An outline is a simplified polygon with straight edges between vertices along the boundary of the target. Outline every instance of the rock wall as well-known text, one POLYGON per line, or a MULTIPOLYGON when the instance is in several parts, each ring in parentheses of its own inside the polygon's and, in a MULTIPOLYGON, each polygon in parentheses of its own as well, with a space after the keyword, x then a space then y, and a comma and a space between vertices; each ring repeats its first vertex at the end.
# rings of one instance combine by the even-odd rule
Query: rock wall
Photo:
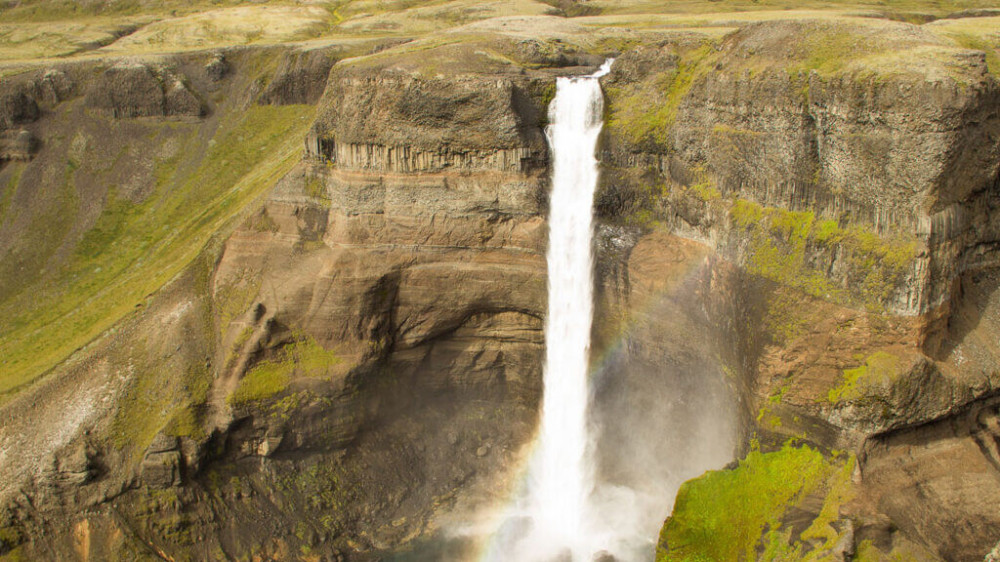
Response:
MULTIPOLYGON (((630 232, 637 249, 650 237, 665 231, 706 245, 722 260, 712 268, 712 291, 689 296, 699 299, 725 349, 718 355, 743 406, 743 447, 775 452, 788 438, 825 450, 857 453, 856 501, 843 503, 837 484, 823 484, 819 496, 793 498, 772 520, 792 530, 783 548, 812 556, 833 555, 841 539, 860 548, 946 560, 980 560, 995 544, 998 521, 966 493, 991 498, 997 488, 990 447, 978 445, 984 433, 972 422, 996 396, 995 352, 988 340, 996 228, 988 212, 997 196, 997 83, 980 52, 953 48, 915 25, 881 26, 875 36, 865 23, 813 22, 751 24, 717 42, 696 48, 666 44, 622 54, 604 83, 608 95, 607 128, 601 155, 606 167, 597 209, 606 227, 630 232), (945 448, 966 461, 946 462, 953 474, 972 466, 977 484, 966 484, 934 472, 945 448), (854 47, 844 58, 820 46, 848 39, 854 47), (815 528, 828 524, 836 529, 836 540, 818 541, 815 528), (833 509, 838 516, 826 524, 819 514, 833 509), (907 53, 903 58, 881 54, 889 48, 907 53), (904 485, 926 492, 902 494, 904 485)), ((660 560, 692 553, 678 521, 661 535, 660 560)), ((759 555, 775 547, 765 525, 754 543, 759 555)), ((711 481, 707 476, 681 492, 682 503, 711 481)))
MULTIPOLYGON (((21 422, 2 428, 5 483, 0 552, 55 558, 74 551, 87 560, 107 555, 211 558, 252 554, 281 558, 304 549, 364 561, 436 533, 456 502, 495 502, 506 494, 505 472, 514 469, 534 428, 540 389, 545 299, 545 150, 538 120, 540 99, 515 93, 536 78, 496 85, 492 78, 469 76, 459 105, 483 132, 473 143, 443 116, 421 131, 426 102, 442 108, 452 102, 446 81, 410 82, 422 101, 407 111, 384 112, 365 134, 370 146, 396 146, 406 158, 380 160, 309 153, 275 184, 266 199, 212 245, 172 283, 120 324, 119 331, 94 343, 68 364, 3 407, 21 422), (43 419, 60 433, 24 439, 29 421, 43 419), (29 451, 44 471, 6 462, 29 451), (437 135, 451 135, 449 148, 429 148, 437 135), (89 377, 93 391, 75 396, 71 390, 89 377), (70 427, 64 412, 80 410, 70 427), (485 83, 496 92, 477 98, 485 83), (36 393, 49 393, 41 410, 36 393)), ((269 83, 252 73, 277 59, 269 85, 244 97, 228 92, 240 107, 316 100, 312 82, 333 64, 329 56, 271 52, 261 62, 249 51, 205 54, 172 66, 99 67, 93 82, 82 81, 84 111, 98 119, 131 121, 196 117, 172 111, 162 77, 217 93, 233 84, 269 83), (195 80, 183 80, 181 72, 197 72, 195 80), (309 77, 304 85, 297 75, 301 66, 309 77)), ((316 122, 351 123, 340 111, 371 111, 341 100, 394 99, 405 106, 396 76, 360 81, 333 74, 316 122)), ((212 106, 200 116, 220 128, 233 119, 230 108, 212 106)), ((54 129, 48 116, 37 130, 43 135, 54 129)))
MULTIPOLYGON (((881 33, 881 43, 868 48, 906 50, 914 60, 926 60, 929 68, 880 68, 877 63, 850 65, 853 60, 825 62, 837 72, 805 67, 799 58, 810 55, 783 48, 789 44, 810 44, 803 37, 853 36, 862 45, 872 41, 869 31, 857 24, 804 23, 756 23, 728 36, 717 45, 680 55, 674 47, 645 48, 625 55, 604 82, 611 93, 609 134, 603 157, 611 168, 602 200, 610 213, 633 212, 632 205, 649 206, 650 190, 674 189, 673 200, 655 217, 687 235, 708 241, 739 264, 755 259, 744 238, 729 235, 726 217, 711 213, 713 198, 749 200, 765 207, 809 212, 843 226, 856 225, 888 239, 908 236, 915 244, 912 256, 881 303, 895 313, 925 314, 950 298, 950 281, 965 268, 993 262, 986 249, 996 239, 990 222, 979 209, 990 207, 996 170, 996 146, 992 139, 1000 122, 995 111, 997 87, 980 52, 949 49, 947 62, 960 70, 960 77, 946 74, 936 53, 915 51, 937 48, 941 40, 913 25, 881 33), (653 83, 672 80, 663 94, 665 107, 643 112, 642 97, 653 83), (691 186, 700 188, 685 195, 676 192, 691 186)), ((850 264, 843 264, 844 244, 830 244, 828 248, 809 247, 811 266, 850 292, 858 292, 850 264)))

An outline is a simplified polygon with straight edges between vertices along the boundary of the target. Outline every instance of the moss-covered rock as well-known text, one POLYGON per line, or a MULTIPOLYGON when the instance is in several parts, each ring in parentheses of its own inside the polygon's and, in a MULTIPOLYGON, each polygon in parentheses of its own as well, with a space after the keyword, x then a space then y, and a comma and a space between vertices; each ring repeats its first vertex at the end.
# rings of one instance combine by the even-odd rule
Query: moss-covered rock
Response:
POLYGON ((766 453, 753 449, 733 469, 710 472, 699 478, 686 482, 679 491, 672 514, 667 520, 660 535, 656 558, 657 562, 716 560, 821 560, 833 554, 845 530, 839 511, 841 505, 850 498, 850 475, 854 468, 854 459, 830 459, 811 447, 787 444, 779 450, 766 453))

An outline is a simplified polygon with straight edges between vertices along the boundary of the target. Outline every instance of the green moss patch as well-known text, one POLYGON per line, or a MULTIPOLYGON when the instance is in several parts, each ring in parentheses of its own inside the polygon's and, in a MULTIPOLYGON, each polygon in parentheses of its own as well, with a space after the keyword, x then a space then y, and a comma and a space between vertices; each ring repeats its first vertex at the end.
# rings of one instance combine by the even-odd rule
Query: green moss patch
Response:
POLYGON ((898 356, 880 350, 866 358, 864 364, 854 368, 844 370, 842 383, 837 387, 830 390, 828 394, 829 401, 833 403, 859 399, 870 393, 871 389, 876 386, 888 386, 901 375, 901 362, 898 356))
POLYGON ((651 143, 666 145, 668 133, 676 118, 679 106, 694 84, 709 72, 715 59, 713 46, 707 44, 682 56, 675 69, 653 75, 635 85, 608 88, 606 98, 607 109, 606 126, 611 133, 622 136, 636 145, 651 143))
POLYGON ((229 404, 236 405, 267 399, 285 390, 295 375, 320 378, 328 376, 330 368, 340 362, 335 352, 326 350, 312 338, 305 336, 294 343, 285 346, 274 358, 261 361, 255 364, 242 378, 238 387, 228 398, 229 404))
POLYGON ((289 383, 295 367, 294 360, 284 359, 262 361, 249 370, 241 380, 238 388, 228 399, 231 404, 241 404, 261 400, 272 396, 285 389, 289 383))
MULTIPOLYGON (((776 552, 795 548, 780 546, 784 537, 777 534, 781 527, 781 520, 787 509, 795 505, 808 495, 833 490, 832 477, 845 470, 841 463, 826 459, 821 453, 807 446, 796 447, 787 443, 782 449, 766 454, 754 448, 733 470, 711 471, 699 478, 686 482, 679 491, 673 513, 662 529, 656 556, 657 562, 729 561, 756 560, 758 545, 766 535, 765 548, 776 552)), ((825 521, 838 512, 841 495, 831 499, 827 493, 827 498, 832 504, 817 517, 814 534, 826 536, 825 521)))
POLYGON ((768 562, 791 561, 816 562, 833 560, 832 552, 840 540, 844 537, 846 529, 842 524, 839 529, 836 524, 840 519, 840 510, 842 505, 854 497, 855 491, 851 483, 851 476, 856 465, 856 459, 852 456, 838 468, 834 468, 820 490, 825 495, 820 511, 810 525, 797 537, 792 537, 792 530, 779 525, 770 527, 763 540, 764 548, 759 560, 768 562))
POLYGON ((736 199, 730 208, 729 215, 732 224, 748 236, 745 258, 746 267, 750 272, 824 299, 851 304, 861 304, 880 312, 916 257, 917 242, 911 235, 881 236, 861 225, 842 226, 834 220, 817 220, 813 212, 799 212, 759 205, 753 202, 736 199), (812 261, 815 255, 840 250, 848 268, 849 286, 838 286, 829 279, 824 270, 812 261))

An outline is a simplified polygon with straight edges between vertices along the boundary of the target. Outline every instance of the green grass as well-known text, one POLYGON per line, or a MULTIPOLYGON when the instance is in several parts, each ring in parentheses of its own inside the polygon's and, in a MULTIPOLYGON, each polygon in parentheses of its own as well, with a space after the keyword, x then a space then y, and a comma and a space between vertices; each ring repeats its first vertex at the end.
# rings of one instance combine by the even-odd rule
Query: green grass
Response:
POLYGON ((986 53, 986 60, 990 73, 995 76, 1000 75, 1000 57, 997 52, 1000 47, 1000 17, 995 16, 982 18, 965 18, 939 21, 925 27, 941 37, 950 40, 960 47, 971 49, 981 50, 986 53))
POLYGON ((118 448, 134 458, 140 455, 152 442, 155 436, 169 419, 171 414, 173 393, 171 392, 169 379, 163 376, 154 359, 150 357, 144 342, 138 341, 128 353, 133 374, 128 387, 119 402, 111 427, 112 443, 118 448))
POLYGON ((201 9, 181 17, 167 18, 150 22, 129 35, 104 48, 101 52, 129 54, 149 52, 174 52, 205 49, 230 45, 240 45, 278 43, 308 39, 327 31, 329 14, 324 10, 314 7, 274 2, 269 5, 250 4, 224 9, 201 9))
POLYGON ((996 35, 992 35, 992 40, 983 37, 979 37, 970 33, 955 33, 949 35, 959 46, 970 49, 980 50, 984 52, 986 56, 986 61, 989 72, 995 76, 1000 76, 1000 56, 998 56, 997 49, 1000 44, 996 35))
MULTIPOLYGON (((7 330, 16 331, 22 323, 30 318, 8 313, 8 305, 19 300, 28 302, 28 306, 34 306, 32 300, 38 298, 39 294, 29 294, 29 289, 38 290, 37 284, 48 259, 64 242, 76 217, 79 204, 75 183, 76 164, 70 160, 60 174, 58 167, 53 167, 53 177, 62 176, 61 181, 55 180, 43 194, 45 205, 35 213, 31 214, 27 226, 19 230, 17 238, 0 260, 0 311, 7 320, 7 330)), ((19 207, 9 208, 10 220, 19 219, 18 214, 25 212, 19 207)), ((3 356, 0 354, 0 382, 2 378, 3 356)), ((0 331, 0 343, 5 333, 0 331)))
MULTIPOLYGON (((128 385, 117 401, 110 429, 111 442, 126 455, 135 458, 142 454, 158 432, 162 431, 171 436, 201 439, 205 437, 203 418, 213 373, 204 359, 213 347, 213 321, 206 299, 192 301, 194 308, 181 333, 191 341, 183 350, 176 347, 177 332, 155 333, 146 331, 142 338, 132 340, 128 346, 111 348, 111 358, 115 364, 127 366, 128 385)), ((207 251, 202 253, 178 282, 193 285, 192 291, 203 295, 208 289, 212 266, 215 262, 216 251, 207 251)))
POLYGON ((295 368, 294 360, 283 358, 278 360, 266 360, 258 363, 243 376, 237 389, 228 398, 229 403, 235 405, 258 401, 268 398, 284 390, 290 382, 292 374, 295 368))
POLYGON ((767 454, 753 449, 734 470, 712 471, 681 486, 673 512, 662 529, 656 557, 657 562, 734 561, 756 559, 756 547, 767 529, 778 529, 786 509, 823 486, 838 468, 817 451, 807 446, 797 447, 787 444, 782 449, 767 454))
MULTIPOLYGON (((158 170, 159 181, 155 193, 136 206, 114 196, 94 228, 83 236, 84 241, 66 268, 53 281, 27 295, 0 303, 0 311, 7 320, 6 328, 0 335, 0 401, 8 398, 14 390, 29 383, 83 345, 97 337, 183 269, 199 253, 214 233, 233 220, 247 205, 270 187, 298 161, 312 106, 254 106, 244 113, 230 116, 220 126, 208 151, 195 168, 178 168, 175 161, 162 161, 158 170)), ((66 207, 30 229, 54 234, 73 212, 72 170, 67 171, 66 207)), ((186 151, 199 150, 191 135, 186 151)))
POLYGON ((0 225, 6 219, 7 212, 19 186, 20 181, 25 165, 22 163, 14 163, 9 165, 12 169, 6 186, 0 196, 0 225))
POLYGON ((676 0, 667 3, 660 0, 591 0, 592 4, 607 14, 649 14, 664 13, 697 14, 735 12, 733 13, 750 13, 769 10, 784 11, 799 9, 812 10, 847 11, 867 11, 889 15, 902 19, 909 17, 916 19, 919 13, 942 16, 964 9, 981 8, 995 8, 996 4, 986 0, 941 1, 933 0, 859 0, 839 2, 824 0, 676 0))
POLYGON ((843 69, 848 63, 859 55, 871 53, 875 48, 875 42, 872 37, 866 36, 855 31, 851 32, 819 25, 812 33, 806 34, 798 40, 797 44, 790 47, 795 54, 794 60, 787 67, 789 73, 815 71, 823 75, 831 75, 843 69))
POLYGON ((0 9, 0 16, 4 21, 21 22, 60 21, 99 16, 120 16, 157 14, 166 15, 178 15, 208 9, 242 4, 242 0, 203 0, 199 1, 163 0, 153 3, 140 0, 115 0, 95 2, 82 2, 78 0, 23 0, 9 5, 4 9, 0 9))

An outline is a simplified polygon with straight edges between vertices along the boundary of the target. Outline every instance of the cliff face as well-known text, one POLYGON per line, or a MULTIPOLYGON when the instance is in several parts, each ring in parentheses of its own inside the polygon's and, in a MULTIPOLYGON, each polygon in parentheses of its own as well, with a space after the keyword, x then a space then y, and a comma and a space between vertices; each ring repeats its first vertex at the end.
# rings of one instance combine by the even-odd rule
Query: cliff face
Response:
MULTIPOLYGON (((556 74, 580 73, 602 58, 563 43, 524 39, 525 17, 503 34, 476 33, 447 41, 362 50, 255 48, 186 55, 153 63, 79 63, 24 74, 0 86, 0 313, 13 320, 0 341, 5 355, 0 450, 0 554, 33 558, 161 556, 170 559, 331 557, 364 560, 407 550, 505 500, 537 420, 544 338, 548 156, 543 130, 556 74)), ((919 25, 857 19, 750 24, 716 41, 681 35, 625 50, 605 79, 606 125, 599 155, 604 169, 597 203, 597 306, 592 355, 600 481, 636 490, 644 534, 654 534, 682 482, 740 455, 743 461, 684 484, 661 538, 659 557, 820 559, 825 556, 973 560, 994 548, 1000 497, 995 246, 1000 87, 980 51, 962 49, 919 25)))
MULTIPOLYGON (((189 558, 258 554, 278 558, 315 552, 364 559, 434 533, 461 489, 463 501, 503 500, 502 472, 516 466, 520 448, 533 431, 539 394, 545 288, 546 147, 539 123, 545 109, 541 91, 552 80, 511 71, 508 77, 473 73, 448 79, 413 76, 376 64, 333 71, 321 101, 314 83, 329 72, 336 53, 300 53, 271 50, 191 56, 170 66, 76 67, 79 112, 66 115, 59 101, 41 114, 36 131, 42 138, 91 118, 112 126, 168 130, 153 141, 173 143, 172 161, 185 189, 201 181, 195 147, 208 145, 209 156, 234 135, 250 158, 248 176, 269 178, 270 194, 212 243, 172 281, 108 334, 76 354, 73 360, 7 401, 3 435, 4 551, 42 557, 76 552, 85 559, 142 554, 189 558), (283 168, 279 181, 252 160, 274 149, 273 140, 307 146, 304 159, 283 168), (294 132, 225 127, 233 112, 270 112, 269 119, 301 128, 294 132), (301 102, 318 104, 320 111, 309 135, 305 129, 301 102), (180 145, 168 135, 188 126, 199 141, 180 145), (205 106, 176 104, 180 88, 205 106), (57 521, 70 521, 58 531, 44 531, 57 521), (242 99, 230 92, 253 85, 242 99)), ((168 181, 154 156, 149 179, 138 182, 135 205, 153 204, 168 181)), ((83 238, 68 238, 69 251, 86 244, 122 195, 111 193, 93 209, 98 225, 82 224, 83 238)), ((34 160, 13 171, 26 176, 63 158, 46 142, 34 160)), ((230 196, 255 195, 236 174, 230 196)), ((109 239, 131 234, 127 217, 109 239)), ((15 125, 34 114, 10 111, 15 125)), ((243 161, 227 152, 222 168, 243 161)), ((104 166, 103 153, 81 165, 104 166)))
MULTIPOLYGON (((784 507, 761 520, 755 549, 796 548, 802 557, 835 553, 838 542, 818 540, 815 529, 830 524, 838 536, 885 551, 927 549, 926 556, 962 561, 984 556, 995 544, 998 521, 979 507, 996 501, 994 438, 990 428, 997 384, 990 301, 997 232, 989 211, 996 201, 997 83, 979 52, 957 49, 915 26, 850 24, 819 21, 750 25, 711 46, 687 50, 668 45, 624 54, 607 78, 609 131, 602 155, 609 168, 598 204, 605 221, 644 232, 670 231, 701 242, 744 273, 734 276, 719 268, 720 289, 705 298, 712 320, 737 346, 723 357, 746 403, 746 425, 768 449, 791 437, 824 449, 857 452, 854 500, 808 506, 809 492, 830 501, 836 487, 830 480, 790 501, 794 509, 814 512, 798 528, 784 507), (782 521, 791 534, 776 538, 764 531, 782 521), (941 471, 939 453, 965 459, 941 471), (834 509, 840 518, 820 523, 822 513, 834 509), (830 52, 829 44, 851 45, 846 53, 830 52), (970 481, 945 476, 968 469, 970 481), (907 485, 926 492, 901 493, 907 485)), ((677 518, 661 537, 665 559, 701 551, 686 538, 685 522, 677 518)), ((695 485, 679 501, 701 492, 695 485)))

